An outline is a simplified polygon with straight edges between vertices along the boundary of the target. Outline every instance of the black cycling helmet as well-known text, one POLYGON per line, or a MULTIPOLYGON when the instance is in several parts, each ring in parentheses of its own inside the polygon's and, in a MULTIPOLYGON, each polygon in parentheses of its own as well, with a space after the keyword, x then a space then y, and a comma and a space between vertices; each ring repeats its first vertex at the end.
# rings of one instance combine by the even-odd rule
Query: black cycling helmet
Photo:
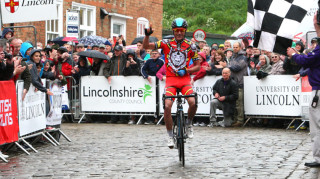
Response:
POLYGON ((175 18, 177 19, 173 20, 171 27, 172 25, 172 29, 177 28, 183 28, 187 29, 188 25, 186 20, 182 18, 175 18))

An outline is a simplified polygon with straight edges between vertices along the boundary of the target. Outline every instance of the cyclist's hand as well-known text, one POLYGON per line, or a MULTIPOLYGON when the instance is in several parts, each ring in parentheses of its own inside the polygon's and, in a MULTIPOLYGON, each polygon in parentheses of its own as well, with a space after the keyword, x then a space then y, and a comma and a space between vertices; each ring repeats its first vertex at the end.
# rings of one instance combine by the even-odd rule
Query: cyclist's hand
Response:
POLYGON ((184 76, 186 74, 186 70, 184 69, 179 70, 177 73, 179 76, 184 76))
POLYGON ((150 27, 149 28, 145 28, 145 34, 146 36, 150 36, 153 32, 152 28, 152 24, 150 22, 150 27))

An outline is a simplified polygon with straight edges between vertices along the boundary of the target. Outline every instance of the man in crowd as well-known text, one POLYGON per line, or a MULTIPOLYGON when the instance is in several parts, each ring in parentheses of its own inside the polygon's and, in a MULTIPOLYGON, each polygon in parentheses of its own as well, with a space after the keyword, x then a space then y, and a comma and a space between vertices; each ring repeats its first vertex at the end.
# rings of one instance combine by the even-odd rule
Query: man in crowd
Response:
POLYGON ((76 52, 80 52, 85 51, 84 44, 83 44, 80 43, 76 45, 76 52))
POLYGON ((206 55, 206 59, 205 59, 207 62, 210 61, 210 53, 211 47, 210 49, 209 45, 206 44, 203 48, 203 51, 206 55))
POLYGON ((235 111, 236 103, 237 98, 238 100, 238 86, 236 82, 232 79, 230 78, 231 72, 229 68, 224 68, 222 71, 222 78, 217 81, 216 82, 213 87, 213 91, 214 99, 211 101, 210 106, 210 122, 209 126, 211 127, 219 125, 223 127, 227 127, 231 126, 232 122, 232 118, 235 111), (224 118, 223 121, 217 122, 216 113, 217 108, 218 109, 222 109, 224 118))
POLYGON ((145 50, 144 49, 142 41, 138 41, 137 44, 137 51, 136 49, 137 58, 139 58, 144 59, 147 54, 145 50))
POLYGON ((1 39, 0 42, 0 81, 3 81, 10 80, 13 75, 14 68, 14 64, 12 58, 5 58, 6 54, 5 53, 6 45, 6 41, 5 39, 1 39))
MULTIPOLYGON (((310 133, 312 144, 312 148, 314 161, 312 162, 305 163, 305 166, 312 167, 320 167, 320 123, 319 119, 320 113, 320 107, 319 100, 320 92, 319 94, 320 86, 320 67, 319 69, 320 63, 320 49, 318 44, 313 51, 307 55, 299 54, 297 50, 292 48, 288 48, 287 55, 299 65, 303 66, 305 68, 310 68, 308 75, 309 77, 309 82, 312 87, 312 102, 309 108, 310 131, 310 133)), ((316 32, 318 37, 320 37, 320 27, 317 22, 317 14, 316 12, 313 21, 316 32)))
POLYGON ((158 51, 154 49, 151 53, 151 58, 148 60, 146 62, 142 68, 141 73, 144 78, 148 80, 150 84, 152 83, 151 76, 156 76, 156 74, 160 68, 161 68, 164 63, 159 57, 160 57, 160 55, 158 51))
POLYGON ((204 40, 200 40, 198 44, 200 49, 200 51, 202 51, 204 46, 208 43, 204 40))
POLYGON ((242 126, 244 121, 244 100, 243 95, 244 91, 243 90, 244 84, 243 77, 247 75, 248 74, 247 69, 248 65, 247 67, 246 57, 243 55, 245 54, 241 49, 241 43, 236 41, 233 45, 233 56, 230 61, 228 66, 230 69, 232 73, 231 72, 231 77, 235 80, 239 88, 238 95, 238 99, 236 103, 236 107, 237 111, 234 116, 234 122, 233 126, 236 127, 242 126))

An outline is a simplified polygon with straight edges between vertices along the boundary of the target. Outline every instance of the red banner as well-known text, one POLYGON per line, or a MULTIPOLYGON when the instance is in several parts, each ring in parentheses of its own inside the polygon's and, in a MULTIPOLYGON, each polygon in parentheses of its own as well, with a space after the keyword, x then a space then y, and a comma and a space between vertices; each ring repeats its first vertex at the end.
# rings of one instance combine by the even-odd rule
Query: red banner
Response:
POLYGON ((17 100, 15 86, 14 82, 10 80, 11 81, 0 81, 0 145, 5 143, 9 143, 14 142, 18 140, 19 127, 17 115, 18 115, 17 110, 17 100))
POLYGON ((302 90, 300 91, 305 92, 312 92, 312 88, 310 84, 309 85, 308 76, 303 76, 305 77, 302 77, 301 81, 302 85, 301 86, 302 90))

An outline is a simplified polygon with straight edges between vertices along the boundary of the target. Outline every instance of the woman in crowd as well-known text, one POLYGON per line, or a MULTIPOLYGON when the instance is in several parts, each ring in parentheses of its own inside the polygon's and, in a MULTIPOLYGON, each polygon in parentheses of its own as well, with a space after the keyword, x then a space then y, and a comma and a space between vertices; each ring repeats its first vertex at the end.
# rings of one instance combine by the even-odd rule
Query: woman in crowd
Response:
POLYGON ((33 86, 34 86, 39 90, 49 95, 53 95, 53 93, 48 89, 43 86, 42 83, 41 79, 38 73, 37 66, 36 64, 40 63, 41 57, 41 53, 39 49, 32 49, 30 53, 30 60, 27 65, 32 64, 32 68, 30 70, 32 82, 33 86))
POLYGON ((51 61, 47 59, 43 64, 44 65, 43 70, 43 72, 41 78, 47 78, 45 79, 55 80, 55 66, 50 65, 53 63, 51 61))
POLYGON ((272 68, 270 64, 270 59, 266 56, 268 55, 260 55, 259 59, 259 63, 255 66, 254 62, 251 61, 250 64, 250 75, 256 75, 258 79, 261 79, 265 77, 270 73, 271 69, 272 68))
POLYGON ((81 77, 82 76, 86 76, 90 75, 91 68, 90 67, 88 64, 88 62, 85 57, 81 56, 80 56, 77 64, 71 72, 72 72, 72 75, 75 79, 78 85, 81 77))
POLYGON ((272 65, 271 71, 268 73, 271 75, 280 75, 285 73, 285 70, 283 68, 283 62, 284 61, 280 60, 280 55, 276 53, 272 53, 271 55, 272 65))
POLYGON ((217 76, 222 74, 222 69, 227 66, 227 61, 225 60, 225 56, 223 52, 224 51, 218 50, 214 55, 215 57, 213 62, 209 64, 211 65, 210 66, 206 68, 207 74, 208 75, 215 75, 217 76))

